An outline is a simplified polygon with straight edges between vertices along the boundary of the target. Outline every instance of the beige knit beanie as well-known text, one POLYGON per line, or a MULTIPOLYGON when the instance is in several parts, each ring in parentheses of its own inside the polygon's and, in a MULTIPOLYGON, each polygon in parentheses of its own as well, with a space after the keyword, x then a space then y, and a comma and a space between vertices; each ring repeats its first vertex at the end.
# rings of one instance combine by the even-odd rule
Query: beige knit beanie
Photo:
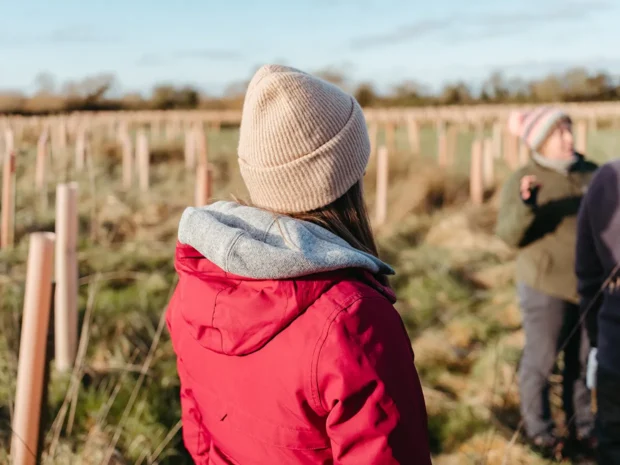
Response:
POLYGON ((329 204, 344 194, 363 177, 370 155, 370 143, 364 116, 361 108, 355 99, 330 83, 293 68, 277 65, 265 65, 259 69, 250 82, 245 98, 240 131, 238 154, 241 173, 254 205, 277 212, 288 213, 307 212, 329 204))

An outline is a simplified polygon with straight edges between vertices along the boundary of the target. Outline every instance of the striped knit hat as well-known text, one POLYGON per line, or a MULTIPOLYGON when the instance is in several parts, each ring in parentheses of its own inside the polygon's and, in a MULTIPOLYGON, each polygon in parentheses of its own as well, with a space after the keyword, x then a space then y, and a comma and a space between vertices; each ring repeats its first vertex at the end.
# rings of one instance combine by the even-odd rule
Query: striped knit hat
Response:
POLYGON ((241 173, 254 205, 263 208, 282 213, 306 212, 328 205, 343 195, 363 177, 370 155, 370 143, 364 116, 361 108, 355 99, 334 85, 293 68, 277 65, 265 65, 258 70, 250 82, 245 98, 242 116, 238 149, 238 159, 241 173))
POLYGON ((537 151, 550 134, 557 123, 563 120, 570 120, 569 114, 558 108, 549 106, 541 106, 530 111, 523 112, 519 111, 515 111, 510 116, 508 122, 509 131, 514 135, 518 137, 533 151, 537 151))

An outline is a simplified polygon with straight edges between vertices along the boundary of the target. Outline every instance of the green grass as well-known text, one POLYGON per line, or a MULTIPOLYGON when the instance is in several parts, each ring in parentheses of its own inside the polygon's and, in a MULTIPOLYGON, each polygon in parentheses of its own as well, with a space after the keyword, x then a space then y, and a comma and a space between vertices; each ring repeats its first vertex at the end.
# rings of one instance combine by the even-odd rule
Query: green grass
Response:
MULTIPOLYGON (((128 192, 122 191, 119 153, 114 141, 102 141, 95 147, 91 173, 78 173, 56 153, 46 193, 35 192, 33 182, 36 139, 19 146, 16 198, 16 248, 0 255, 0 462, 6 455, 10 439, 10 417, 13 401, 29 232, 54 229, 55 182, 69 180, 79 181, 80 237, 79 241, 80 323, 88 324, 87 343, 76 392, 67 397, 70 380, 52 371, 48 388, 45 454, 55 451, 54 459, 46 463, 71 463, 77 456, 100 457, 112 446, 118 463, 191 464, 177 428, 180 414, 175 358, 166 330, 161 331, 161 318, 175 281, 173 258, 177 223, 183 208, 193 202, 193 173, 184 170, 182 141, 153 137, 152 190, 147 194, 139 193, 136 186, 128 192), (53 423, 64 415, 63 423, 53 423)), ((446 172, 435 168, 436 135, 432 129, 422 130, 422 156, 409 154, 404 131, 397 131, 397 152, 391 155, 389 223, 379 230, 380 255, 398 271, 391 281, 399 298, 397 308, 403 317, 416 351, 416 363, 426 390, 435 394, 427 399, 432 446, 439 459, 455 453, 479 433, 494 431, 494 424, 512 424, 508 417, 514 414, 514 383, 509 380, 520 351, 510 338, 519 333, 518 317, 508 312, 515 304, 510 279, 488 287, 480 283, 479 273, 510 262, 512 258, 492 247, 478 249, 444 243, 435 230, 443 221, 462 214, 468 217, 462 229, 451 234, 477 236, 477 243, 491 244, 492 207, 472 208, 467 202, 470 134, 459 135, 454 167, 446 172), (507 374, 492 393, 498 363, 507 374), (480 386, 487 386, 489 405, 475 394, 480 386), (494 402, 509 395, 511 404, 497 406, 494 402)), ((244 198, 246 193, 236 165, 237 129, 210 133, 209 156, 214 169, 215 198, 229 198, 231 193, 244 198)), ((601 131, 589 140, 593 156, 601 162, 619 146, 620 136, 609 131, 601 131)), ((375 184, 373 159, 365 184, 372 213, 375 184)), ((496 161, 501 178, 506 173, 503 161, 496 161)))

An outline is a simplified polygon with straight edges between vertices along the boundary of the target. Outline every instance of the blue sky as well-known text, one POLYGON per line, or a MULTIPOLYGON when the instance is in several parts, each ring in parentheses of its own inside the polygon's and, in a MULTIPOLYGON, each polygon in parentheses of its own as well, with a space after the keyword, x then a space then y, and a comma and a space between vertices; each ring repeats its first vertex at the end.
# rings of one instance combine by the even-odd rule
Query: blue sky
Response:
POLYGON ((434 87, 459 79, 475 84, 494 70, 525 77, 578 65, 620 73, 620 55, 614 53, 620 38, 620 0, 383 0, 153 0, 0 0, 0 89, 35 90, 35 76, 41 72, 51 73, 58 83, 102 72, 114 72, 123 91, 149 91, 155 83, 194 84, 211 93, 221 92, 229 83, 248 79, 258 65, 268 62, 280 62, 312 72, 331 67, 343 71, 354 81, 369 81, 384 89, 407 78, 434 87))

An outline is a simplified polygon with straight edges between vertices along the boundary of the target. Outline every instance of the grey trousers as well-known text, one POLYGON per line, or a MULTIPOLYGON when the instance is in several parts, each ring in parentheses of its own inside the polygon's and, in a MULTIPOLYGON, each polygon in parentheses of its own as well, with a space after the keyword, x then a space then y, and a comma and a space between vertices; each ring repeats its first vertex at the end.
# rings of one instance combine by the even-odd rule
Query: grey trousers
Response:
POLYGON ((585 328, 582 324, 568 340, 570 334, 579 323, 579 309, 577 305, 542 293, 520 282, 517 288, 523 319, 526 341, 519 369, 519 380, 521 403, 520 407, 527 435, 531 437, 552 432, 554 425, 550 410, 549 389, 549 379, 561 348, 565 343, 562 391, 563 406, 570 433, 582 435, 590 434, 593 430, 594 418, 591 403, 591 394, 586 385, 586 373, 589 344, 585 328))

